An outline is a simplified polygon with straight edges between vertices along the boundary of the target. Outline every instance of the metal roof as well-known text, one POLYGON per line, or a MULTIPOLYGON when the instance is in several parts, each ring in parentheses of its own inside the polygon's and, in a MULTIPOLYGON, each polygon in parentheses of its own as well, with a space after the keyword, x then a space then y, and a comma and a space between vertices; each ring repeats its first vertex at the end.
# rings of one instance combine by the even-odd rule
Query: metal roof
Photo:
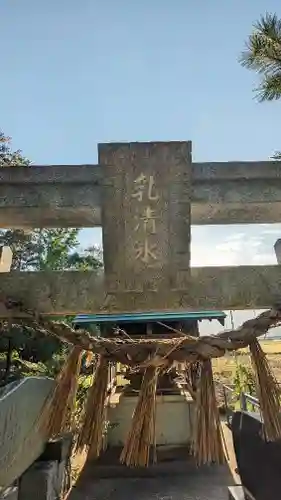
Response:
POLYGON ((73 321, 74 324, 109 323, 117 323, 150 322, 164 321, 194 320, 219 320, 223 324, 226 314, 221 311, 209 311, 187 312, 184 311, 180 312, 157 312, 135 313, 113 314, 78 314, 73 321))

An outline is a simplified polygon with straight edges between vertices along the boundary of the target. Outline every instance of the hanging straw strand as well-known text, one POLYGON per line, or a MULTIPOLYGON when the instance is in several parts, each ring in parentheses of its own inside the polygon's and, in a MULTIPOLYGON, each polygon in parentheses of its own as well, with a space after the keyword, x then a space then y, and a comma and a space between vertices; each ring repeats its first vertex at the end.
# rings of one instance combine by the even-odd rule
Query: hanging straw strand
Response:
POLYGON ((84 422, 78 438, 77 448, 81 451, 84 447, 88 447, 88 457, 91 459, 97 459, 101 453, 105 428, 106 408, 105 406, 107 393, 109 364, 108 360, 101 356, 99 359, 95 373, 93 375, 93 381, 88 393, 85 407, 84 422))
POLYGON ((72 415, 75 403, 77 389, 83 351, 78 347, 73 347, 55 381, 55 387, 50 396, 47 400, 40 418, 41 422, 40 426, 43 432, 49 437, 57 436, 70 428, 72 415))
POLYGON ((225 459, 223 437, 216 400, 214 384, 213 379, 212 368, 210 360, 206 360, 201 363, 200 379, 196 393, 196 420, 194 444, 194 453, 198 465, 209 464, 214 463, 221 464, 225 463, 225 459))
POLYGON ((280 401, 280 389, 267 361, 266 356, 257 340, 251 342, 250 349, 252 363, 255 375, 257 394, 259 399, 262 417, 263 416, 265 436, 268 441, 273 441, 281 438, 280 401))
POLYGON ((156 447, 155 432, 156 410, 156 394, 158 375, 158 369, 150 367, 145 372, 142 383, 137 404, 133 415, 131 427, 125 444, 120 457, 120 462, 132 467, 133 466, 147 467, 150 462, 150 455, 151 447, 153 447, 153 461, 156 462, 156 447))

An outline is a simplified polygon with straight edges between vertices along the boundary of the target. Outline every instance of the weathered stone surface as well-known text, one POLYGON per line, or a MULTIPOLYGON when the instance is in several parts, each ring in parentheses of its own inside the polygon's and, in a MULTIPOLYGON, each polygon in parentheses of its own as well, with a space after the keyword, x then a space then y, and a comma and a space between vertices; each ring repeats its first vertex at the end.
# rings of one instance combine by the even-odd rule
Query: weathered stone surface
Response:
POLYGON ((191 143, 187 142, 150 143, 110 144, 99 145, 99 163, 103 165, 102 219, 104 260, 107 288, 113 294, 120 292, 131 292, 156 291, 160 293, 165 289, 185 287, 189 274, 190 252, 190 209, 191 143))
MULTIPOLYGON (((17 300, 22 301, 27 308, 35 308, 42 313, 60 315, 64 312, 70 314, 76 313, 81 310, 83 312, 94 310, 100 310, 102 304, 105 296, 103 291, 104 281, 103 275, 97 274, 97 272, 51 272, 15 272, 5 273, 1 274, 0 287, 0 298, 10 297, 17 300)), ((3 306, 0 303, 0 316, 6 316, 3 306)))
POLYGON ((18 500, 18 489, 15 485, 15 487, 10 487, 6 489, 5 489, 2 493, 0 489, 0 500, 18 500))
MULTIPOLYGON (((5 168, 0 170, 0 227, 89 227, 101 225, 101 202, 102 166, 90 165, 71 166, 57 165, 55 166, 41 166, 5 168), (38 209, 38 201, 42 205, 38 209)), ((192 224, 268 223, 281 222, 281 162, 262 162, 193 163, 191 171, 191 218, 192 224)))
POLYGON ((69 500, 122 500, 126 499, 143 500, 227 500, 227 485, 234 483, 227 467, 219 467, 213 466, 208 469, 204 468, 191 468, 185 463, 172 462, 167 464, 166 471, 155 477, 116 478, 96 480, 91 480, 90 475, 87 481, 79 481, 74 489, 70 493, 69 500), (179 465, 182 470, 178 472, 179 465), (185 473, 182 471, 185 465, 185 473))
POLYGON ((54 382, 52 379, 43 377, 29 377, 12 383, 1 389, 0 396, 0 440, 1 444, 0 465, 0 488, 5 488, 13 484, 16 479, 20 477, 25 470, 34 462, 44 450, 46 439, 38 424, 38 418, 47 399, 54 386, 54 382))
POLYGON ((58 488, 58 462, 54 461, 50 461, 48 462, 36 462, 22 475, 19 484, 18 500, 57 500, 60 496, 61 491, 58 488))
POLYGON ((281 484, 280 471, 281 448, 280 441, 266 441, 264 438, 264 428, 259 412, 249 413, 251 412, 234 412, 232 423, 233 440, 235 452, 237 460, 238 469, 242 484, 250 494, 249 497, 258 500, 274 500, 279 497, 281 484))
POLYGON ((57 166, 42 166, 3 168, 0 172, 0 227, 88 227, 99 225, 101 221, 100 204, 100 188, 98 184, 101 178, 101 169, 94 165, 66 166, 55 165, 57 166))
MULTIPOLYGON (((115 302, 110 302, 110 294, 105 295, 103 276, 97 276, 95 272, 56 272, 24 273, 14 272, 1 274, 0 287, 0 296, 22 300, 28 307, 35 308, 45 315, 57 315, 81 313, 148 311, 167 310, 182 310, 189 311, 254 308, 259 309, 270 307, 280 301, 281 295, 281 266, 241 266, 237 267, 191 268, 190 286, 185 290, 179 290, 175 289, 166 293, 157 293, 147 291, 143 293, 126 292, 115 294, 115 302)), ((0 316, 5 317, 8 313, 1 307, 0 316)))

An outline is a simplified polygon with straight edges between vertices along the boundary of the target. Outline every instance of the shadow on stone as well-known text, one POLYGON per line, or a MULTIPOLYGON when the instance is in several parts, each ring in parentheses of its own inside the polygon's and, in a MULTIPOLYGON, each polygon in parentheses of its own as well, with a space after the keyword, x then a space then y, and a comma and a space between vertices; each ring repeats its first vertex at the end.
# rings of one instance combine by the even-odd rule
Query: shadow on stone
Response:
POLYGON ((128 488, 134 488, 134 498, 152 498, 153 489, 157 487, 158 496, 163 497, 167 496, 167 488, 172 486, 180 491, 179 499, 187 498, 186 494, 192 498, 205 499, 208 491, 208 498, 218 500, 226 498, 228 485, 233 484, 233 480, 228 465, 222 466, 209 466, 197 467, 194 459, 189 455, 186 447, 161 450, 158 454, 158 463, 147 468, 130 468, 118 463, 121 449, 116 447, 109 449, 101 456, 99 460, 86 462, 73 489, 67 500, 80 500, 85 498, 86 494, 90 495, 93 491, 97 500, 104 498, 104 491, 113 489, 118 499, 128 497, 128 488), (146 491, 152 495, 141 496, 146 491))
POLYGON ((281 441, 275 442, 266 442, 263 437, 263 425, 258 414, 251 414, 244 412, 236 412, 233 417, 232 424, 233 439, 238 469, 242 484, 251 494, 257 500, 275 500, 280 497, 281 483, 281 441))

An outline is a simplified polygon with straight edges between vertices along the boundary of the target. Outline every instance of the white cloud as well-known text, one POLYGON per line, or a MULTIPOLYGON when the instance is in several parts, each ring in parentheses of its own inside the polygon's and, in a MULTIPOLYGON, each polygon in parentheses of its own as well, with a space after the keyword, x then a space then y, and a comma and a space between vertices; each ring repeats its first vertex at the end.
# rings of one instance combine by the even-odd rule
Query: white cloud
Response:
POLYGON ((273 265, 277 263, 276 260, 275 254, 273 252, 271 253, 267 253, 257 254, 253 256, 253 265, 273 265))
MULTIPOLYGON (((280 225, 271 226, 269 225, 247 225, 247 231, 243 232, 238 230, 237 226, 232 229, 231 226, 225 227, 203 228, 204 233, 205 245, 200 237, 200 228, 196 235, 195 233, 194 244, 191 250, 195 253, 193 265, 205 266, 208 265, 263 265, 276 264, 276 259, 273 246, 277 238, 281 233, 280 225)), ((231 324, 229 311, 225 311, 227 315, 225 327, 223 327, 216 321, 200 323, 200 334, 214 334, 218 333, 224 329, 231 329, 231 324)), ((247 320, 256 316, 260 311, 247 310, 233 311, 234 326, 237 327, 247 320)), ((281 333, 281 328, 271 330, 270 335, 277 335, 281 333)))
MULTIPOLYGON (((198 267, 209 266, 246 265, 258 265, 275 264, 276 260, 273 247, 278 235, 281 234, 281 225, 264 225, 230 226, 192 226, 192 233, 191 258, 191 265, 198 267)), ((84 248, 91 245, 102 245, 102 235, 101 228, 83 229, 80 236, 81 246, 84 248)))
POLYGON ((235 233, 237 232, 234 233, 229 235, 228 237, 228 241, 235 241, 240 240, 246 236, 246 234, 247 233, 243 232, 238 233, 240 232, 235 233))
MULTIPOLYGON (((281 236, 281 225, 264 225, 226 226, 194 226, 192 229, 191 266, 214 266, 264 265, 271 264, 276 264, 276 259, 273 246, 279 235, 281 236)), ((100 228, 86 229, 81 232, 81 246, 86 247, 94 244, 98 245, 102 245, 102 233, 100 228)), ((200 334, 215 334, 225 329, 216 321, 209 322, 205 321, 200 324, 200 334)), ((235 327, 240 325, 249 318, 253 318, 259 311, 246 311, 240 310, 233 313, 235 327)), ((230 330, 231 326, 230 316, 227 310, 226 328, 230 330)), ((276 333, 280 332, 280 329, 275 329, 276 333)))
POLYGON ((86 228, 88 229, 84 229, 81 231, 79 240, 80 240, 81 247, 86 248, 93 245, 102 246, 102 229, 100 228, 86 228))
POLYGON ((279 224, 277 228, 275 227, 264 230, 263 233, 265 235, 277 235, 281 236, 281 231, 279 226, 279 224))
POLYGON ((242 232, 240 226, 213 226, 197 227, 192 230, 192 244, 191 253, 193 266, 242 265, 255 265, 276 264, 276 259, 274 249, 277 234, 281 234, 281 225, 248 225, 242 227, 246 231, 242 232))

